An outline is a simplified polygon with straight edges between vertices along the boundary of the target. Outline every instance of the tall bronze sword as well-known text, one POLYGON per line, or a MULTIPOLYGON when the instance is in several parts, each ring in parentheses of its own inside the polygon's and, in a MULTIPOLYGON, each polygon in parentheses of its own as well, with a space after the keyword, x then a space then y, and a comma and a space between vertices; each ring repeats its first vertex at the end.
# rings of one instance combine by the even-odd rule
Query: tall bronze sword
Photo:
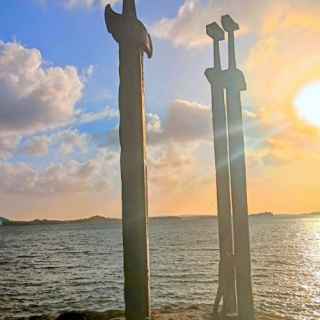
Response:
POLYGON ((135 0, 123 0, 123 15, 115 13, 108 4, 105 13, 106 26, 108 30, 119 44, 120 74, 119 104, 120 114, 121 173, 122 185, 123 246, 124 250, 124 271, 126 315, 126 320, 144 320, 150 317, 149 259, 148 238, 148 210, 146 154, 146 136, 144 102, 143 55, 145 51, 149 58, 152 56, 152 41, 145 27, 137 18, 135 0))
POLYGON ((224 29, 228 34, 229 67, 226 73, 227 108, 228 120, 229 144, 230 167, 234 226, 236 274, 238 308, 239 320, 254 320, 254 312, 252 291, 251 274, 250 243, 248 217, 247 192, 246 175, 245 150, 243 127, 241 99, 241 91, 246 90, 246 83, 243 73, 237 69, 236 63, 234 33, 239 29, 239 25, 228 15, 222 17, 222 25, 224 29))
POLYGON ((232 260, 233 252, 233 234, 232 225, 231 202, 229 167, 228 144, 227 130, 226 109, 224 95, 225 81, 225 77, 221 67, 220 46, 220 41, 225 40, 224 30, 222 30, 218 24, 214 22, 206 27, 207 34, 214 40, 214 68, 207 69, 205 74, 211 85, 212 91, 212 108, 213 120, 215 159, 216 173, 217 203, 218 212, 219 234, 220 255, 219 286, 215 307, 217 309, 220 298, 219 296, 222 295, 223 301, 223 314, 234 314, 236 311, 236 304, 235 281, 234 269, 232 260), (219 290, 223 291, 220 294, 219 290))

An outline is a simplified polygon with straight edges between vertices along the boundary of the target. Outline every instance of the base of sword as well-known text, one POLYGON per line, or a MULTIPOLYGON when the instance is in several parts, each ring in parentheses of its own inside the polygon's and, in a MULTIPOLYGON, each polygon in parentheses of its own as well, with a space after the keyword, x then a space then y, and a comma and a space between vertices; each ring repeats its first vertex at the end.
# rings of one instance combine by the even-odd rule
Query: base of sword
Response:
POLYGON ((221 312, 219 313, 214 315, 213 320, 239 320, 239 315, 236 313, 232 313, 224 314, 221 312))

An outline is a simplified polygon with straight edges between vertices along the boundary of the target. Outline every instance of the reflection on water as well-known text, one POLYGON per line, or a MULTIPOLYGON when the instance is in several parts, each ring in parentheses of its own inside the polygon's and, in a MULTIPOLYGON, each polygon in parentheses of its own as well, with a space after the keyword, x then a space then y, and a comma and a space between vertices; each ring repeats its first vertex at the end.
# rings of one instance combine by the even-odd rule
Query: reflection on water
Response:
MULTIPOLYGON (((98 225, 85 225, 34 226, 20 227, 0 227, 0 316, 25 316, 42 313, 50 313, 70 309, 88 309, 101 311, 106 309, 123 307, 122 249, 121 228, 119 224, 98 225)), ((308 320, 320 319, 320 219, 272 219, 256 218, 251 221, 253 276, 256 305, 257 309, 272 314, 287 316, 291 319, 308 320)), ((150 230, 152 290, 153 306, 189 304, 199 303, 212 304, 217 283, 218 249, 216 220, 210 219, 174 220, 151 221, 150 230)))

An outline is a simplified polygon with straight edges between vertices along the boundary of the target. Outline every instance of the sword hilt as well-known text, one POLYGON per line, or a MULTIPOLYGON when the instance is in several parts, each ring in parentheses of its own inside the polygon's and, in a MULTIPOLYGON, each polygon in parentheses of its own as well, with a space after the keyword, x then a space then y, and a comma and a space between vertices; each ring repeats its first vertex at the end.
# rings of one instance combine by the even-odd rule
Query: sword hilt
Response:
POLYGON ((112 35, 115 40, 120 44, 128 43, 137 48, 142 50, 146 53, 149 58, 151 58, 153 53, 153 46, 151 37, 143 23, 137 19, 136 14, 135 8, 135 4, 133 0, 129 1, 125 1, 123 4, 123 9, 124 11, 122 15, 117 13, 113 11, 110 5, 107 5, 105 11, 105 21, 107 29, 112 35))
POLYGON ((228 34, 228 49, 229 65, 229 69, 236 69, 237 65, 236 64, 235 43, 235 31, 239 30, 240 28, 238 24, 232 19, 230 15, 224 15, 222 18, 222 24, 223 28, 228 34))

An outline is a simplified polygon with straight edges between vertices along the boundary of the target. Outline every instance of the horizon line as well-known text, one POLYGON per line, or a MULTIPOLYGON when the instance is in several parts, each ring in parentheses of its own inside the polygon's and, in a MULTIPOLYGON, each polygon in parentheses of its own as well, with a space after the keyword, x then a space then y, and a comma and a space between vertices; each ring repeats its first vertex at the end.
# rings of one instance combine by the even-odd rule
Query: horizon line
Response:
MULTIPOLYGON (((102 215, 94 215, 90 216, 68 219, 68 218, 63 219, 45 218, 36 218, 29 220, 25 220, 17 218, 8 218, 4 216, 0 216, 0 220, 2 219, 7 220, 13 222, 33 222, 38 221, 43 222, 47 221, 56 222, 75 222, 85 220, 91 220, 94 218, 98 219, 99 218, 107 220, 117 220, 121 221, 123 217, 113 217, 102 215)), ((203 214, 181 214, 153 215, 148 216, 149 219, 155 219, 160 218, 164 219, 166 218, 170 219, 179 218, 216 218, 219 216, 215 213, 213 214, 211 213, 207 213, 203 214)), ((272 216, 276 217, 287 216, 287 217, 294 216, 301 216, 320 215, 320 211, 307 212, 295 213, 275 213, 271 211, 266 211, 264 212, 249 213, 249 216, 272 216)))

